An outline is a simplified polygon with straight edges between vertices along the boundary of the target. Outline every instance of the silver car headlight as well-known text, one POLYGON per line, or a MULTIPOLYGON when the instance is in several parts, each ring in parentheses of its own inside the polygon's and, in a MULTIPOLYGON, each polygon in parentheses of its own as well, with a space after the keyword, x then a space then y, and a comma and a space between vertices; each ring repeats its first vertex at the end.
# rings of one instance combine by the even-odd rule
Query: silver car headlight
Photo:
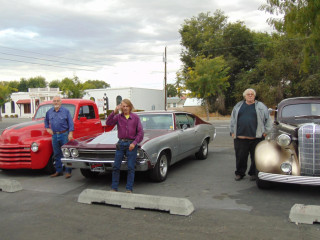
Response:
POLYGON ((37 152, 39 149, 39 147, 37 143, 35 142, 34 141, 31 145, 31 148, 32 152, 37 152))
POLYGON ((142 149, 138 149, 137 152, 137 158, 144 158, 144 151, 142 149))
POLYGON ((291 137, 289 135, 285 134, 282 134, 277 137, 277 141, 278 145, 283 146, 281 147, 289 146, 291 142, 291 137))
POLYGON ((283 162, 285 163, 282 163, 280 167, 282 172, 287 173, 285 174, 290 174, 292 171, 292 167, 291 163, 287 162, 283 162))
POLYGON ((68 148, 63 148, 62 150, 63 156, 67 158, 71 156, 70 152, 68 148))
POLYGON ((79 155, 78 149, 73 148, 71 149, 70 150, 72 158, 73 157, 78 157, 79 155))

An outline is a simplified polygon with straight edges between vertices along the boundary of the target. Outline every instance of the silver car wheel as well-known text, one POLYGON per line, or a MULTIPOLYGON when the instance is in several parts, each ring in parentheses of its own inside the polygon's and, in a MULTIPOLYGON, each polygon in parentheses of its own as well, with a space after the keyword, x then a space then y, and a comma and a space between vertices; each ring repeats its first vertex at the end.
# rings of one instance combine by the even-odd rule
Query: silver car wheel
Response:
POLYGON ((202 144, 202 151, 204 156, 206 156, 208 153, 208 145, 207 141, 204 141, 202 144))
POLYGON ((198 152, 195 154, 197 159, 203 160, 207 158, 208 154, 208 143, 207 139, 204 139, 198 152))
POLYGON ((168 162, 167 157, 164 153, 164 156, 163 154, 159 160, 159 168, 161 177, 165 177, 167 173, 168 169, 168 162))

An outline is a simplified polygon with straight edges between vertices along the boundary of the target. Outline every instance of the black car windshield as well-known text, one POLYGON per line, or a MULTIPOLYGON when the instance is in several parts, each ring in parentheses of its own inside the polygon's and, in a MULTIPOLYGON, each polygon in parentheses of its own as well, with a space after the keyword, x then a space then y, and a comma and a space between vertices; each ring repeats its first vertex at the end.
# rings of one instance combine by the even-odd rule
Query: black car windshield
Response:
MULTIPOLYGON (((44 118, 46 114, 46 113, 49 109, 53 107, 53 105, 51 104, 46 104, 41 106, 40 106, 37 111, 34 117, 35 120, 38 119, 44 118)), ((69 104, 62 104, 63 107, 67 108, 70 112, 72 118, 74 117, 75 111, 75 105, 69 104)))
POLYGON ((173 121, 172 114, 139 114, 140 119, 143 127, 143 129, 161 129, 172 130, 174 129, 173 125, 173 121))
MULTIPOLYGON (((310 119, 317 119, 318 116, 320 116, 320 104, 314 103, 304 103, 302 104, 295 104, 284 106, 281 113, 281 117, 284 119, 288 119, 290 122, 295 120, 299 120, 299 124, 301 122, 310 122, 310 119)), ((320 119, 316 120, 319 121, 319 120, 320 119)))

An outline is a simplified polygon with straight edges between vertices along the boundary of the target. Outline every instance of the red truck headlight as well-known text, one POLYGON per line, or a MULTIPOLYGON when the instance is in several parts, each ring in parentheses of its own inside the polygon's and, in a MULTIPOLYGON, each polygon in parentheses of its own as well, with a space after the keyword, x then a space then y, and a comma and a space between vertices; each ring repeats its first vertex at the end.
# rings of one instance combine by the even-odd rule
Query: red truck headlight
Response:
POLYGON ((37 152, 39 149, 39 147, 37 143, 35 142, 34 141, 31 145, 31 148, 32 152, 37 152))

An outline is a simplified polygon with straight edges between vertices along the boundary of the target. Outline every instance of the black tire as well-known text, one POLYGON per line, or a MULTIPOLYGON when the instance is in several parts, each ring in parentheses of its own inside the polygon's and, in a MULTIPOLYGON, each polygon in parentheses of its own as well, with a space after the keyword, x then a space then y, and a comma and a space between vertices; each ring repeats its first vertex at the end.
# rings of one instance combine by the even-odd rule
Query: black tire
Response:
POLYGON ((55 161, 53 156, 52 154, 48 161, 46 166, 43 168, 44 172, 48 174, 52 174, 56 172, 55 165, 55 161))
POLYGON ((262 180, 258 178, 258 173, 260 172, 256 171, 256 184, 259 189, 269 189, 273 187, 273 183, 269 181, 262 180))
POLYGON ((85 169, 81 168, 80 170, 82 175, 86 178, 96 178, 99 174, 99 172, 93 172, 89 169, 85 169))
POLYGON ((160 182, 164 181, 167 177, 168 172, 169 168, 169 160, 168 155, 164 152, 163 151, 160 155, 154 168, 150 170, 149 175, 149 176, 152 180, 156 182, 160 182))
POLYGON ((195 155, 197 159, 202 160, 203 160, 207 159, 208 153, 208 143, 207 139, 204 139, 199 150, 195 155))

